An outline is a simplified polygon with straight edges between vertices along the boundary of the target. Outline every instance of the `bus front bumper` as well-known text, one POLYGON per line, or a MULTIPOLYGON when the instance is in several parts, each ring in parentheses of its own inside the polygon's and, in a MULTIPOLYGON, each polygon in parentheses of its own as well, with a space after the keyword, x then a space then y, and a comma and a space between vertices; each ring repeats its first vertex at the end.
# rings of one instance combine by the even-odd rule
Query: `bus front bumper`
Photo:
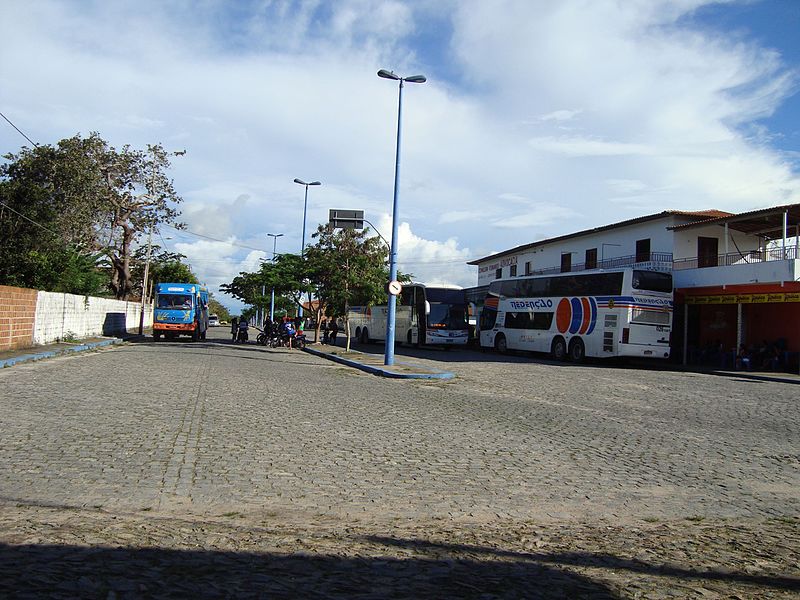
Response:
POLYGON ((195 327, 195 323, 165 323, 153 322, 153 330, 164 331, 194 331, 195 327))

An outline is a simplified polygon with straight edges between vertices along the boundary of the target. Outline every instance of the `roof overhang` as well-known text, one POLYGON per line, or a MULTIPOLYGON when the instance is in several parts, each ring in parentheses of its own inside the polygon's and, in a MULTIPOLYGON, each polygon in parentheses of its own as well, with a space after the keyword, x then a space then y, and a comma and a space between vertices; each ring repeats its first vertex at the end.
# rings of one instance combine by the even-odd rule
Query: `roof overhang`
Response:
MULTIPOLYGON (((789 227, 794 227, 800 225, 800 204, 792 204, 710 219, 669 227, 667 228, 674 231, 710 226, 709 225, 727 226, 731 229, 744 233, 761 237, 767 240, 783 239, 784 223, 789 227)), ((791 230, 786 234, 791 235, 791 230)))

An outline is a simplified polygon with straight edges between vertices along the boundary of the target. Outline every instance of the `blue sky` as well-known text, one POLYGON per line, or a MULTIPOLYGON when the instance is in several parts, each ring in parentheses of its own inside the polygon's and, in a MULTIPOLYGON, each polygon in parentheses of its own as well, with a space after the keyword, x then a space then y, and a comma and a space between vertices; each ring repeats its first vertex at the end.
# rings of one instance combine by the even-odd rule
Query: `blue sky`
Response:
MULTIPOLYGON (((272 255, 267 233, 280 233, 278 252, 300 252, 304 191, 292 179, 319 180, 324 184, 309 191, 308 231, 327 219, 329 208, 361 209, 387 238, 390 234, 397 96, 397 84, 376 77, 378 68, 428 76, 428 83, 405 87, 400 192, 400 268, 422 281, 474 285, 478 276, 465 262, 524 243, 669 209, 742 211, 800 201, 800 3, 793 0, 707 2, 703 0, 475 0, 203 1, 112 1, 6 0, 0 22, 0 110, 31 138, 42 144, 95 130, 115 146, 156 143, 188 153, 174 160, 172 174, 190 234, 164 228, 158 241, 185 254, 198 276, 214 288, 272 255)), ((0 151, 16 152, 26 141, 0 120, 0 151)))

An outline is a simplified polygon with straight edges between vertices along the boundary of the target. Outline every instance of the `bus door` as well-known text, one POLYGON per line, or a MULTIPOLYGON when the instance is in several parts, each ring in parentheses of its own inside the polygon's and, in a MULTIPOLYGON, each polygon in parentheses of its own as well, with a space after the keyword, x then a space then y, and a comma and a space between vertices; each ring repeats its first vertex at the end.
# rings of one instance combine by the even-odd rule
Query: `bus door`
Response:
MULTIPOLYGON (((398 341, 404 341, 410 344, 416 344, 420 343, 418 324, 421 320, 416 299, 417 292, 417 288, 413 286, 407 286, 402 289, 399 301, 404 310, 410 312, 410 317, 407 321, 407 327, 402 331, 397 330, 397 337, 398 341)), ((422 315, 425 315, 423 310, 422 315)), ((423 343, 425 338, 422 338, 423 343)))
POLYGON ((602 352, 598 355, 601 356, 607 353, 613 356, 617 355, 620 332, 620 317, 619 310, 612 309, 601 312, 603 337, 602 338, 602 352))
POLYGON ((417 317, 417 326, 419 343, 428 343, 427 332, 428 315, 430 312, 430 306, 426 300, 426 296, 422 288, 416 288, 415 293, 415 305, 417 317))

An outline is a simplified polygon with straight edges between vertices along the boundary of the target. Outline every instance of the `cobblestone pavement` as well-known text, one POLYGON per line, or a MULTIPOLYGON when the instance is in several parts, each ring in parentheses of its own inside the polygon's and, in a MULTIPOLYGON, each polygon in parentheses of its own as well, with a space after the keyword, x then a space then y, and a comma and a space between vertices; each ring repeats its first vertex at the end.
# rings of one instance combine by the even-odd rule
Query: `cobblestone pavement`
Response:
POLYGON ((762 598, 800 596, 799 454, 796 386, 703 375, 591 365, 582 367, 464 351, 413 351, 418 359, 458 374, 450 381, 397 381, 375 377, 293 350, 229 345, 221 338, 204 343, 139 343, 79 356, 21 365, 0 371, 0 596, 125 597, 201 594, 223 597, 463 597, 762 598))

